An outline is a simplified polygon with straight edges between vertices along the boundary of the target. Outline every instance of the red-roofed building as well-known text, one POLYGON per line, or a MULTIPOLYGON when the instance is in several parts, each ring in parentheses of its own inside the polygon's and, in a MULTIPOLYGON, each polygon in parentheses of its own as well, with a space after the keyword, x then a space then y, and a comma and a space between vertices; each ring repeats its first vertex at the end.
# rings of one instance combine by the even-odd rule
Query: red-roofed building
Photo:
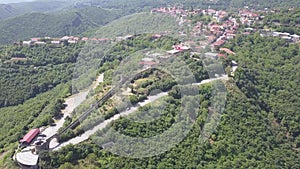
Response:
POLYGON ((225 45, 225 41, 223 40, 219 40, 217 41, 211 45, 213 48, 222 46, 224 43, 225 45))
POLYGON ((215 36, 211 35, 212 36, 208 36, 207 38, 209 42, 213 42, 216 38, 215 36))
POLYGON ((20 140, 20 144, 21 143, 31 144, 29 143, 33 141, 32 140, 40 133, 40 131, 37 127, 37 129, 33 129, 28 132, 23 138, 23 139, 20 140))
POLYGON ((228 34, 233 34, 237 32, 234 30, 226 30, 227 35, 228 34))
POLYGON ((243 35, 247 36, 251 34, 250 32, 244 32, 243 35))
POLYGON ((212 9, 207 9, 204 14, 212 15, 216 13, 216 10, 212 9))
POLYGON ((229 49, 227 48, 220 48, 220 51, 223 51, 227 53, 227 54, 231 54, 235 55, 235 53, 229 49))
POLYGON ((80 40, 84 41, 88 41, 90 39, 86 37, 84 37, 80 40))
POLYGON ((220 53, 217 55, 220 59, 220 57, 226 58, 228 57, 224 54, 220 53))
POLYGON ((177 44, 179 45, 174 45, 172 46, 174 50, 183 51, 188 50, 191 48, 187 46, 184 46, 184 44, 177 44))
POLYGON ((153 37, 156 38, 161 38, 163 36, 159 34, 154 34, 153 37))
POLYGON ((238 29, 238 25, 237 27, 236 25, 232 27, 232 29, 237 30, 238 29))
POLYGON ((98 38, 92 38, 89 40, 94 41, 98 41, 98 38))
POLYGON ((98 41, 103 42, 107 42, 111 40, 108 38, 98 38, 98 41))
POLYGON ((40 41, 41 38, 31 38, 31 41, 34 42, 40 41))

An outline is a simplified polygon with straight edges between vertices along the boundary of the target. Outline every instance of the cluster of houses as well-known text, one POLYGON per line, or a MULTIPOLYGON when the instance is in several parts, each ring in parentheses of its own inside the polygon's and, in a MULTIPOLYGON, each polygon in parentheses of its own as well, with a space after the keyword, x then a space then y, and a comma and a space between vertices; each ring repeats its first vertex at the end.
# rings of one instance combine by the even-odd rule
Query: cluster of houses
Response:
MULTIPOLYGON (((142 59, 139 63, 140 66, 146 69, 154 66, 158 64, 159 62, 159 60, 163 60, 170 57, 182 52, 189 51, 191 49, 188 44, 184 43, 180 43, 172 46, 172 50, 166 51, 166 54, 157 53, 151 54, 147 53, 146 55, 147 57, 142 59)), ((152 36, 155 37, 160 38, 154 35, 152 36)), ((158 35, 157 33, 156 35, 158 35)))
POLYGON ((30 40, 26 41, 22 41, 22 45, 30 46, 35 45, 47 45, 45 44, 60 45, 65 43, 72 44, 76 44, 81 41, 93 41, 104 42, 112 40, 108 38, 91 38, 83 37, 69 36, 65 36, 61 38, 53 38, 49 37, 39 38, 31 38, 30 40))
POLYGON ((287 41, 287 42, 294 43, 300 43, 300 35, 287 33, 288 32, 282 32, 272 31, 268 29, 257 29, 249 27, 244 29, 244 33, 242 34, 247 35, 251 33, 258 32, 259 32, 261 37, 278 37, 283 39, 287 41))
MULTIPOLYGON (((120 36, 113 39, 109 38, 93 38, 83 37, 69 36, 65 36, 61 38, 53 38, 49 37, 39 38, 31 38, 31 39, 27 41, 23 41, 20 43, 14 43, 17 45, 29 46, 40 45, 45 45, 49 44, 56 45, 61 45, 66 43, 71 44, 76 44, 82 41, 87 42, 85 41, 101 42, 105 42, 114 41, 118 42, 120 41, 132 39, 132 38, 137 35, 128 35, 124 36, 120 36)), ((153 34, 153 38, 160 38, 164 35, 160 34, 153 34)))
POLYGON ((211 16, 218 22, 223 22, 226 18, 228 15, 229 14, 225 11, 219 10, 210 9, 206 9, 199 12, 202 12, 203 15, 207 15, 211 16))
POLYGON ((278 36, 282 38, 288 40, 286 41, 295 42, 300 42, 300 35, 295 34, 291 35, 290 33, 277 32, 273 32, 273 36, 278 36))
POLYGON ((173 7, 165 7, 155 8, 151 10, 151 14, 156 13, 160 13, 169 14, 173 16, 182 15, 187 15, 187 10, 181 9, 183 8, 179 8, 175 6, 173 7))
MULTIPOLYGON (((241 23, 239 18, 235 18, 231 16, 225 11, 221 10, 207 9, 196 9, 192 11, 184 10, 180 8, 172 7, 162 7, 158 8, 151 9, 151 13, 163 13, 168 14, 174 16, 178 16, 181 18, 181 22, 191 25, 191 21, 185 16, 198 15, 205 15, 209 16, 213 19, 209 24, 205 24, 201 21, 194 23, 191 33, 191 36, 196 37, 204 37, 197 41, 187 41, 178 45, 174 45, 172 50, 167 51, 168 54, 172 55, 189 50, 192 46, 200 51, 207 48, 207 46, 210 46, 212 52, 207 52, 204 56, 211 58, 216 59, 220 57, 225 57, 228 55, 235 55, 235 53, 229 49, 225 48, 220 48, 225 44, 227 40, 232 39, 236 36, 241 23)), ((244 19, 255 19, 260 16, 254 13, 247 10, 240 10, 239 15, 244 19)), ((178 32, 183 35, 185 33, 178 32)))
MULTIPOLYGON (((151 13, 163 13, 168 14, 174 16, 180 16, 182 21, 181 22, 190 24, 191 20, 189 20, 187 16, 204 15, 210 16, 213 21, 207 25, 200 21, 199 21, 194 25, 191 33, 193 37, 205 36, 205 39, 193 44, 199 44, 194 47, 198 49, 203 49, 210 44, 212 49, 218 48, 224 44, 226 40, 234 38, 239 27, 238 19, 229 16, 227 12, 222 10, 206 9, 194 9, 193 11, 185 10, 175 7, 162 7, 158 8, 151 9, 151 13)), ((253 17, 256 15, 248 13, 242 12, 240 14, 246 17, 253 17)), ((170 53, 176 53, 181 52, 175 49, 168 52, 170 53)))
MULTIPOLYGON (((210 12, 209 14, 213 16, 217 22, 212 22, 206 26, 206 31, 204 31, 211 46, 212 49, 220 48, 226 41, 234 38, 238 32, 239 27, 242 25, 251 25, 260 20, 261 16, 247 9, 243 9, 238 12, 238 16, 237 17, 229 16, 225 13, 222 11, 209 10, 210 12), (216 17, 220 15, 221 14, 222 17, 220 18, 216 17)), ((253 32, 249 31, 247 31, 242 34, 247 35, 248 35, 253 32)))
POLYGON ((216 19, 219 23, 220 22, 229 15, 228 14, 226 11, 224 11, 220 10, 220 11, 212 9, 203 9, 205 10, 199 9, 195 9, 191 11, 189 10, 184 10, 183 8, 174 6, 175 7, 163 7, 155 8, 151 10, 151 13, 161 13, 168 14, 174 16, 181 15, 179 16, 185 17, 189 15, 197 15, 202 13, 204 15, 209 15, 216 19))
POLYGON ((289 33, 285 32, 274 32, 266 31, 264 32, 269 32, 269 33, 261 33, 261 36, 265 36, 267 35, 275 37, 279 37, 286 40, 287 42, 291 42, 298 43, 300 42, 300 35, 294 34, 293 35, 289 33))
POLYGON ((191 48, 189 46, 182 43, 181 44, 173 45, 172 47, 173 49, 166 52, 169 54, 173 54, 171 55, 175 54, 189 50, 191 48))
POLYGON ((255 21, 261 20, 262 17, 258 14, 248 10, 249 9, 243 9, 239 11, 239 19, 241 23, 241 24, 245 25, 249 25, 249 26, 255 23, 255 21))
MULTIPOLYGON (((229 40, 235 38, 239 30, 242 25, 250 26, 261 20, 264 17, 246 8, 239 10, 237 15, 230 15, 225 10, 203 9, 185 10, 180 7, 159 7, 151 10, 151 13, 162 13, 181 18, 180 19, 179 23, 186 23, 189 25, 193 25, 190 36, 198 37, 199 41, 187 41, 173 46, 171 50, 167 51, 168 56, 174 55, 191 49, 191 46, 200 51, 207 48, 208 45, 212 51, 205 53, 205 56, 216 59, 222 57, 226 58, 229 55, 235 55, 235 53, 229 49, 221 47, 229 40), (188 17, 193 15, 204 15, 208 16, 213 20, 206 25, 202 20, 192 24, 188 17)), ((119 41, 132 39, 135 35, 127 35, 114 38, 115 39, 103 38, 94 38, 67 36, 60 38, 52 38, 48 37, 42 38, 33 38, 29 41, 23 41, 23 45, 40 45, 51 44, 58 45, 63 44, 66 42, 70 44, 75 44, 81 41, 92 41, 105 42, 114 40, 118 42, 119 41)), ((269 36, 280 37, 290 42, 300 42, 300 35, 286 33, 284 32, 272 32, 269 30, 260 30, 248 27, 244 29, 243 35, 248 35, 253 33, 259 31, 261 36, 269 36)), ((153 66, 158 63, 149 59, 145 59, 140 62, 140 66, 149 67, 153 66)), ((159 34, 154 34, 153 38, 160 38, 165 35, 159 34)), ((179 32, 180 35, 187 36, 186 32, 179 32)))
POLYGON ((232 17, 228 17, 227 19, 221 22, 215 23, 217 22, 212 22, 205 26, 203 30, 203 33, 207 39, 208 43, 212 45, 210 45, 212 49, 212 50, 217 48, 220 47, 225 44, 226 40, 233 39, 236 35, 237 32, 240 25, 237 20, 237 19, 232 17))

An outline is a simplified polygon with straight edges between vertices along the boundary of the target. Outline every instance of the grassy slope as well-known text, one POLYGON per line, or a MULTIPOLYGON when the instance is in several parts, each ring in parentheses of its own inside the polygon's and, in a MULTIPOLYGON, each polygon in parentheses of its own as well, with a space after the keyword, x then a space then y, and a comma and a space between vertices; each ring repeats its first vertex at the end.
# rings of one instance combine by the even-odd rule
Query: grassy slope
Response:
POLYGON ((178 28, 178 25, 176 21, 176 18, 169 16, 160 14, 140 13, 136 13, 138 14, 134 14, 117 19, 106 25, 97 29, 95 29, 86 33, 86 35, 92 36, 105 37, 111 37, 122 36, 130 34, 151 33, 156 33, 163 32, 169 30, 173 30, 178 28))

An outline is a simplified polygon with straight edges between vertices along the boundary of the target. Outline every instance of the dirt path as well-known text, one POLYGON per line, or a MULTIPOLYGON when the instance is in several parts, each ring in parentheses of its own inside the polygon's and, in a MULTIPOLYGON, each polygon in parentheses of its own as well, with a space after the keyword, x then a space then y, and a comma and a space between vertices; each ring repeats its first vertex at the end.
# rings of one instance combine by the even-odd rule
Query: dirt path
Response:
POLYGON ((55 122, 56 125, 54 126, 47 127, 42 133, 46 135, 47 137, 48 138, 55 134, 63 125, 67 116, 71 116, 72 113, 74 109, 80 105, 86 98, 86 97, 91 89, 95 89, 99 83, 103 82, 104 74, 100 74, 102 75, 99 75, 93 84, 86 89, 81 91, 80 92, 69 97, 65 99, 65 103, 63 104, 67 105, 65 109, 62 110, 63 116, 63 117, 55 122))

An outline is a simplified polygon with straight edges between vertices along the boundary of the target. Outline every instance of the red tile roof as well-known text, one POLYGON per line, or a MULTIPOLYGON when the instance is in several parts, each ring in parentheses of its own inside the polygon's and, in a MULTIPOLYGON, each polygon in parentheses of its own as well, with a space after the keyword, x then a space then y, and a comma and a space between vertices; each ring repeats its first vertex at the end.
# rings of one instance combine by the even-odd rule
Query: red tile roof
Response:
POLYGON ((219 57, 223 57, 226 58, 226 55, 224 54, 219 53, 217 56, 219 57))
POLYGON ((235 56, 235 53, 229 49, 227 48, 220 48, 220 51, 224 51, 228 54, 234 54, 235 56))
POLYGON ((233 34, 237 31, 233 30, 226 30, 226 33, 229 34, 233 34))
POLYGON ((20 140, 20 142, 24 143, 22 142, 30 143, 40 132, 41 131, 37 128, 38 129, 33 129, 28 132, 23 138, 23 139, 20 140))
POLYGON ((40 40, 42 38, 31 38, 31 41, 35 42, 40 40))
POLYGON ((155 38, 159 38, 163 36, 159 34, 158 34, 154 34, 153 37, 155 38))
POLYGON ((214 42, 212 46, 220 46, 224 44, 226 42, 223 40, 218 40, 220 41, 216 41, 215 44, 214 42))

